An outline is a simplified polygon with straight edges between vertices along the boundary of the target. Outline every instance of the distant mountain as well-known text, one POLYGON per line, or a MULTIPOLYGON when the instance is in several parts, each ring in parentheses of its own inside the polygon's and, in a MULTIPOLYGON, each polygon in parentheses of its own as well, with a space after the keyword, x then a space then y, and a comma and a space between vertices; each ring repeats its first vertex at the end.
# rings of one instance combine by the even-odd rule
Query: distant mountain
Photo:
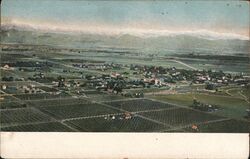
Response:
POLYGON ((50 45, 67 47, 74 48, 118 48, 135 49, 139 52, 150 53, 168 54, 185 53, 214 54, 248 54, 250 49, 249 40, 235 39, 217 39, 209 37, 203 37, 206 35, 199 34, 199 36, 191 34, 192 33, 155 36, 153 35, 149 36, 133 35, 127 33, 114 35, 100 34, 72 33, 62 32, 58 33, 54 33, 45 31, 34 30, 25 30, 22 28, 15 26, 10 27, 6 27, 2 28, 1 33, 1 43, 20 43, 42 45, 50 45))

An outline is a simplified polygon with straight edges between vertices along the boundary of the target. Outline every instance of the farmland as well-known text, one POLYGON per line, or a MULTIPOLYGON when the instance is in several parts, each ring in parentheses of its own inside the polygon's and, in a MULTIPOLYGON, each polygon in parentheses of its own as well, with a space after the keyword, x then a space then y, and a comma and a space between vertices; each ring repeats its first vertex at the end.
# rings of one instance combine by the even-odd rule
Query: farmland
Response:
MULTIPOLYGON (((202 70, 198 68, 214 68, 216 63, 210 60, 207 65, 200 65, 207 60, 191 60, 181 56, 177 58, 160 55, 155 56, 138 54, 132 51, 116 50, 92 50, 52 48, 48 46, 32 45, 27 45, 29 51, 21 51, 17 54, 16 51, 0 51, 5 61, 1 66, 1 85, 0 95, 1 131, 69 132, 232 132, 249 133, 250 116, 247 111, 250 107, 249 102, 249 82, 247 70, 242 73, 235 73, 237 66, 231 69, 227 66, 220 66, 221 69, 227 67, 228 72, 212 70, 202 70), (212 111, 206 111, 212 109, 195 109, 194 103, 216 109, 212 111), (9 54, 18 55, 11 57, 9 54)), ((13 44, 4 44, 4 48, 10 49, 21 46, 13 44)), ((245 60, 243 57, 237 60, 245 60)))
POLYGON ((26 102, 35 107, 38 106, 38 107, 41 106, 58 106, 71 105, 84 104, 89 103, 91 102, 85 99, 77 98, 77 99, 75 98, 70 97, 66 98, 58 99, 53 99, 37 100, 33 100, 26 102))
POLYGON ((204 113, 188 109, 178 108, 176 109, 166 110, 162 111, 150 112, 141 113, 141 115, 158 121, 165 123, 169 125, 176 126, 186 126, 184 125, 206 122, 212 120, 221 119, 221 117, 216 116, 209 114, 204 113))
POLYGON ((108 94, 100 92, 85 92, 86 96, 91 99, 97 101, 101 101, 99 102, 104 101, 109 101, 123 99, 125 98, 123 96, 108 94))
POLYGON ((27 105, 20 102, 1 102, 0 105, 0 109, 11 109, 20 108, 27 107, 27 105))
POLYGON ((83 117, 93 116, 109 114, 118 113, 120 112, 114 109, 110 108, 109 108, 99 104, 93 103, 89 104, 84 104, 70 105, 66 105, 60 106, 62 105, 56 106, 42 106, 37 108, 44 112, 49 114, 54 117, 60 119, 74 118, 83 117))
POLYGON ((64 125, 58 122, 45 122, 47 123, 33 124, 21 125, 9 127, 2 128, 2 131, 12 131, 16 132, 20 131, 31 132, 70 132, 73 130, 64 125))
POLYGON ((20 124, 24 124, 30 122, 40 122, 52 120, 51 119, 48 115, 45 115, 36 111, 32 110, 34 109, 23 108, 25 109, 21 108, 23 109, 9 110, 2 110, 0 111, 1 115, 1 126, 13 125, 20 124))
POLYGON ((118 119, 114 120, 105 120, 104 117, 91 118, 85 119, 74 120, 66 122, 68 124, 72 126, 81 131, 94 132, 145 132, 145 130, 149 131, 150 132, 155 132, 160 131, 167 128, 166 126, 148 121, 139 117, 133 117, 133 118, 129 120, 125 120, 119 119, 119 116, 117 116, 118 119))
POLYGON ((196 94, 187 93, 186 94, 166 95, 161 95, 152 97, 152 98, 164 101, 168 101, 166 102, 177 104, 188 107, 188 106, 192 105, 193 99, 195 98, 199 100, 200 101, 211 104, 216 104, 220 106, 221 106, 222 110, 215 112, 216 114, 221 115, 226 117, 243 118, 246 114, 245 110, 250 107, 249 103, 247 103, 244 99, 240 98, 233 97, 227 96, 216 95, 202 94, 194 93, 196 94))
POLYGON ((42 93, 38 94, 23 94, 15 95, 15 97, 20 99, 23 100, 31 100, 42 99, 57 98, 62 98, 67 97, 67 94, 52 95, 48 93, 42 93))
POLYGON ((131 112, 134 112, 146 110, 163 109, 165 109, 173 107, 172 105, 162 103, 153 101, 152 100, 144 99, 136 99, 136 100, 118 101, 106 103, 107 104, 117 108, 131 112))
MULTIPOLYGON (((216 133, 221 132, 221 133, 226 131, 227 132, 232 132, 230 133, 236 132, 233 130, 237 129, 239 133, 240 132, 249 132, 250 130, 250 123, 245 121, 233 120, 225 120, 227 121, 223 121, 212 123, 202 124, 204 125, 199 126, 199 132, 218 132, 216 133)), ((189 127, 184 130, 191 132, 196 132, 190 127, 189 127)))

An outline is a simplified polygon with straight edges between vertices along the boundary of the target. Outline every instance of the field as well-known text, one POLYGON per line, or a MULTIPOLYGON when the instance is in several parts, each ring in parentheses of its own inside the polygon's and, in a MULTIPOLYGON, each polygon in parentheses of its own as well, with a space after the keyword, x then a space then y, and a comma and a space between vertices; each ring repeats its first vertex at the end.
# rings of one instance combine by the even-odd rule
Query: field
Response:
POLYGON ((214 58, 219 58, 215 56, 217 55, 208 57, 208 59, 204 59, 200 58, 194 59, 192 57, 188 58, 184 58, 180 60, 194 67, 202 69, 209 69, 218 70, 223 70, 231 72, 238 72, 240 69, 242 72, 249 73, 249 68, 248 70, 249 64, 247 61, 242 62, 242 61, 227 60, 223 60, 223 63, 222 60, 216 59, 214 58), (215 59, 212 59, 213 58, 215 59))
POLYGON ((1 102, 0 105, 0 109, 9 109, 22 108, 27 106, 27 105, 20 102, 1 102))
POLYGON ((200 123, 207 122, 207 121, 220 119, 223 117, 216 116, 206 113, 196 111, 188 109, 181 108, 177 108, 177 109, 166 110, 160 111, 150 112, 138 113, 141 114, 141 115, 151 119, 159 121, 172 126, 184 126, 190 124, 200 123))
POLYGON ((46 115, 34 110, 35 109, 26 108, 25 109, 7 110, 2 110, 0 111, 1 117, 1 127, 3 126, 7 126, 19 124, 25 124, 31 122, 44 122, 49 121, 52 119, 47 115, 46 115))
POLYGON ((150 96, 154 99, 165 101, 167 102, 176 104, 187 107, 192 105, 193 101, 194 98, 202 102, 210 104, 214 104, 218 105, 223 109, 214 113, 227 117, 242 118, 247 114, 245 110, 249 108, 250 104, 245 101, 244 99, 235 97, 216 95, 205 94, 191 93, 186 93, 184 94, 174 94, 166 95, 150 96))
POLYGON ((44 86, 39 86, 41 87, 37 87, 47 92, 57 92, 58 90, 57 89, 44 86))
POLYGON ((161 109, 165 109, 173 107, 172 105, 167 104, 159 102, 146 99, 136 99, 132 100, 121 101, 109 102, 105 103, 107 104, 117 108, 131 112, 134 112, 148 110, 161 109))
POLYGON ((122 96, 116 95, 112 95, 104 94, 102 95, 94 95, 88 96, 89 98, 95 101, 102 102, 106 101, 117 100, 124 99, 124 97, 122 96))
POLYGON ((85 92, 86 96, 92 100, 100 102, 105 101, 107 101, 118 100, 126 98, 120 95, 109 94, 96 91, 87 91, 89 92, 85 92))
POLYGON ((119 114, 114 120, 110 119, 111 120, 104 119, 104 117, 99 117, 93 118, 83 119, 68 121, 65 123, 81 131, 94 132, 146 132, 144 131, 151 132, 156 132, 168 128, 163 125, 151 122, 151 121, 146 120, 139 117, 132 117, 132 119, 127 120, 123 119, 119 119, 119 114))
POLYGON ((14 97, 10 95, 2 94, 0 97, 1 98, 0 102, 10 102, 17 101, 19 100, 14 97))
POLYGON ((15 131, 19 132, 17 131, 34 132, 71 132, 72 130, 66 126, 58 122, 46 122, 48 123, 33 124, 21 125, 17 126, 7 127, 0 129, 3 131, 14 131, 15 133, 15 131))
POLYGON ((85 99, 79 98, 65 97, 67 98, 51 99, 39 100, 35 100, 27 102, 28 103, 33 106, 35 107, 40 106, 56 106, 71 105, 84 104, 89 103, 91 102, 85 99))
MULTIPOLYGON (((250 122, 245 121, 233 120, 227 120, 219 122, 211 123, 200 125, 198 127, 199 131, 198 132, 212 132, 216 133, 220 132, 221 133, 225 132, 234 133, 236 129, 238 133, 250 132, 250 122)), ((190 132, 197 132, 190 127, 186 128, 183 130, 190 132)))
POLYGON ((37 82, 31 81, 21 81, 11 82, 1 81, 2 86, 3 84, 7 86, 14 87, 16 87, 26 85, 33 85, 37 86, 39 84, 37 82))
POLYGON ((91 103, 93 104, 79 104, 75 105, 51 106, 46 106, 36 107, 39 109, 44 112, 49 114, 54 117, 58 119, 76 118, 81 117, 85 117, 102 115, 109 114, 119 113, 120 111, 107 107, 104 106, 96 103, 91 103))
POLYGON ((1 110, 1 127, 2 131, 60 131, 64 132, 75 131, 100 132, 195 132, 198 130, 194 130, 190 127, 194 124, 199 127, 199 132, 249 132, 249 121, 239 121, 234 119, 226 118, 222 116, 217 116, 216 113, 206 113, 158 101, 147 99, 131 99, 111 101, 103 103, 91 103, 91 101, 83 99, 66 98, 62 100, 56 99, 38 100, 28 101, 28 108, 21 108, 1 110), (125 119, 123 114, 126 112, 131 112, 131 118, 125 119))
POLYGON ((56 95, 55 95, 47 93, 40 93, 38 94, 21 94, 15 95, 15 97, 20 99, 23 100, 36 100, 43 99, 58 98, 64 98, 68 96, 67 94, 62 94, 64 93, 56 95))

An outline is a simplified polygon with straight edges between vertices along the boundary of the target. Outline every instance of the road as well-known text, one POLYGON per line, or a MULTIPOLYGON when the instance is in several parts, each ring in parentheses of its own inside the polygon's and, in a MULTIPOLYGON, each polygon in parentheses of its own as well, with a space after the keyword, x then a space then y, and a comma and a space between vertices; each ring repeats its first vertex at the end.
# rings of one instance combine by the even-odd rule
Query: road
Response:
POLYGON ((183 65, 194 70, 198 70, 198 69, 183 62, 176 60, 170 60, 168 61, 172 61, 183 65))
POLYGON ((239 91, 238 93, 242 96, 247 103, 250 103, 248 97, 243 94, 241 94, 243 93, 239 91))

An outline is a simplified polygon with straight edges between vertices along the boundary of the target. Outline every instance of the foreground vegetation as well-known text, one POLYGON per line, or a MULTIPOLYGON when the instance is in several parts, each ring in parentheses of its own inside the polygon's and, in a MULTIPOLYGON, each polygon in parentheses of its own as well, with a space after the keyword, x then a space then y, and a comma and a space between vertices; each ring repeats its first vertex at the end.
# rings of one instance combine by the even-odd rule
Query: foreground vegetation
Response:
POLYGON ((150 98, 151 98, 171 103, 177 104, 183 106, 189 107, 193 104, 193 100, 196 99, 201 102, 213 105, 217 105, 221 107, 222 109, 216 112, 214 112, 215 114, 225 116, 225 117, 242 118, 246 115, 246 109, 249 109, 250 105, 250 104, 243 99, 241 98, 227 96, 215 95, 208 94, 192 93, 185 93, 183 94, 172 94, 164 95, 150 96, 150 98))

